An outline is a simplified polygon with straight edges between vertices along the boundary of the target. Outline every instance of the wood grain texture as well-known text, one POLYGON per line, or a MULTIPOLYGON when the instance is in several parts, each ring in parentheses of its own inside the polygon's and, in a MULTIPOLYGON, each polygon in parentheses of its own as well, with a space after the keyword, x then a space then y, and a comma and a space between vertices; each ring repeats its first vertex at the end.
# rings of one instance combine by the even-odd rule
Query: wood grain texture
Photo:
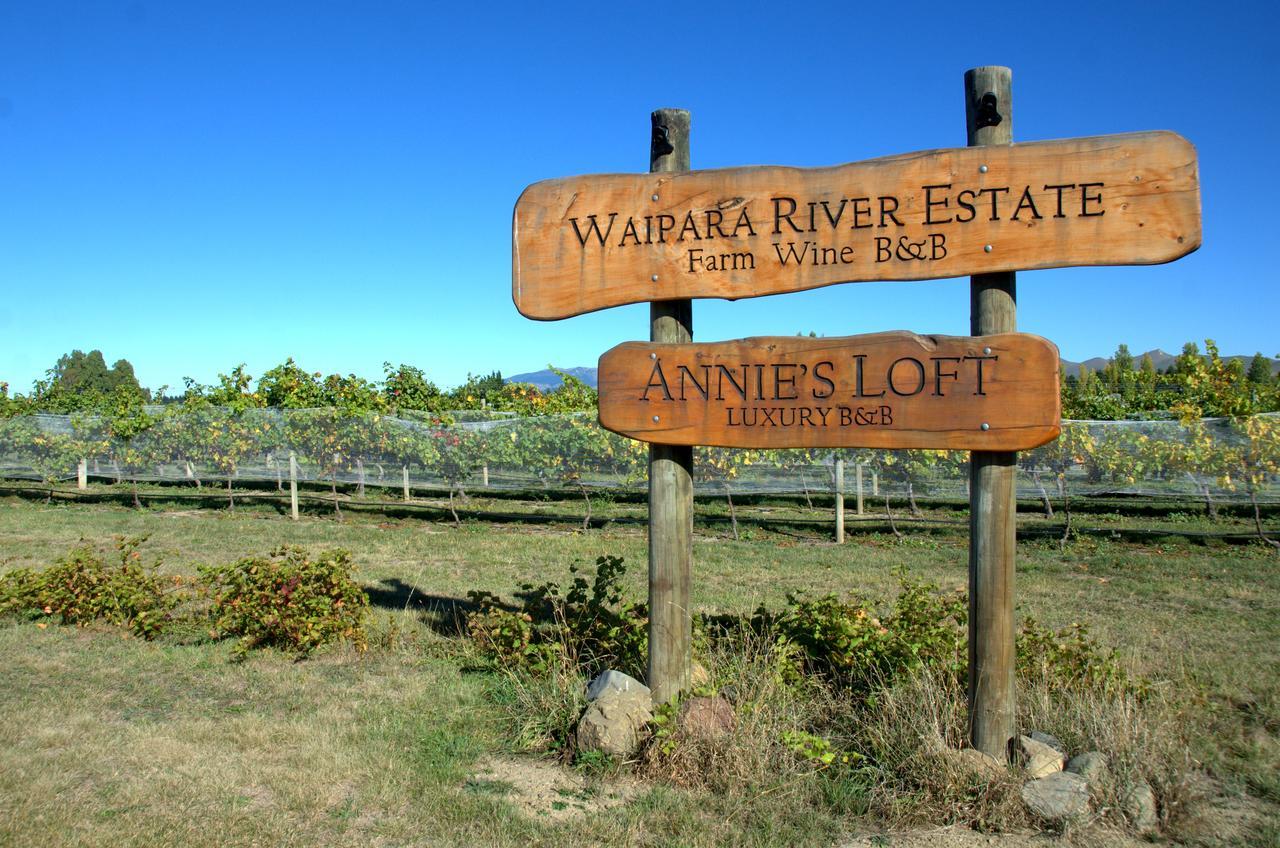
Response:
MULTIPOLYGON (((973 451, 970 464, 970 497, 968 693, 970 745, 1004 762, 1016 727, 1014 600, 1016 544, 1016 452, 973 451)), ((964 77, 967 143, 971 146, 990 145, 1008 146, 1013 142, 1012 97, 1012 71, 1005 66, 985 66, 969 70, 964 77)), ((976 336, 992 333, 1013 333, 1017 327, 1016 273, 1009 271, 971 276, 971 333, 976 336)))
POLYGON ((1162 263, 1196 250, 1201 240, 1197 152, 1187 140, 1172 132, 1149 132, 1011 145, 934 150, 817 169, 766 166, 673 173, 592 175, 537 182, 526 189, 517 202, 513 218, 512 286, 515 305, 528 318, 552 320, 628 303, 698 297, 738 298, 804 290, 842 282, 928 279, 1051 267, 1162 263))
POLYGON ((603 354, 599 362, 599 420, 606 429, 640 440, 673 445, 703 445, 749 448, 851 447, 1011 450, 1035 447, 1056 438, 1060 430, 1059 356, 1055 345, 1034 335, 1005 334, 977 337, 920 336, 906 331, 837 338, 766 337, 702 344, 624 343, 603 354))
MULTIPOLYGON (((655 704, 668 703, 690 687, 692 664, 692 616, 690 607, 693 549, 693 518, 692 447, 653 443, 649 452, 649 647, 646 678, 655 704)), ((690 166, 691 113, 678 109, 660 109, 651 113, 650 171, 657 174, 687 171, 690 166)), ((650 340, 659 343, 688 343, 692 341, 692 302, 686 298, 651 303, 650 311, 650 340)))

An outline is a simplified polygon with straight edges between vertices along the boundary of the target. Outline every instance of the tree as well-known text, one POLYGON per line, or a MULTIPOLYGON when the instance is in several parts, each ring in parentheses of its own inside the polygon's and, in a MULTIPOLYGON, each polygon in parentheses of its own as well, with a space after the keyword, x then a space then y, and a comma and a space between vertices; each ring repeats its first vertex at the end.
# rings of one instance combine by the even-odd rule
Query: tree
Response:
POLYGON ((1272 382, 1272 377, 1270 363, 1259 351, 1252 358, 1246 376, 1247 381, 1256 386, 1265 386, 1272 382))
MULTIPOLYGON (((1064 421, 1060 437, 1032 451, 1030 455, 1046 466, 1054 473, 1059 494, 1063 501, 1065 516, 1064 533, 1062 539, 1063 546, 1071 535, 1071 509, 1069 475, 1073 468, 1084 464, 1095 448, 1096 444, 1087 422, 1075 421, 1064 421)), ((1045 511, 1051 514, 1051 507, 1045 511)))
POLYGON ((1120 344, 1112 358, 1111 362, 1104 368, 1104 378, 1114 390, 1118 391, 1122 389, 1125 378, 1134 372, 1134 360, 1126 344, 1120 344))
POLYGON ((494 406, 494 401, 503 390, 505 383, 500 372, 494 371, 487 375, 480 376, 469 373, 466 382, 449 393, 452 407, 456 409, 472 409, 484 406, 489 407, 494 406))
POLYGON ((1242 363, 1238 360, 1224 360, 1220 357, 1216 343, 1211 339, 1205 341, 1206 351, 1204 357, 1196 356, 1185 363, 1185 368, 1179 372, 1184 388, 1184 397, 1177 409, 1180 418, 1203 416, 1241 417, 1258 411, 1258 399, 1247 385, 1242 363))
POLYGON ((134 507, 140 507, 137 485, 137 470, 145 461, 138 439, 150 428, 154 421, 144 408, 141 395, 123 389, 112 393, 110 405, 105 414, 106 432, 111 441, 117 469, 123 467, 129 470, 132 486, 134 507))
POLYGON ((1180 354, 1177 358, 1173 367, 1175 375, 1181 376, 1185 376, 1193 371, 1197 363, 1199 363, 1201 357, 1198 345, 1194 342, 1187 342, 1184 345, 1180 354))
POLYGON ((1245 441, 1235 452, 1235 478, 1243 482, 1250 497, 1258 537, 1280 551, 1280 543, 1266 536, 1262 526, 1258 496, 1259 492, 1267 482, 1280 474, 1280 419, 1273 416, 1256 415, 1231 421, 1233 428, 1245 437, 1245 441))
POLYGON ((265 406, 294 409, 314 408, 329 405, 323 384, 319 381, 320 372, 306 372, 290 357, 283 363, 265 372, 259 380, 256 393, 261 397, 265 406))
POLYGON ((438 413, 444 411, 447 405, 447 399, 433 382, 426 378, 425 374, 421 369, 403 363, 394 369, 389 361, 383 363, 384 372, 383 391, 388 405, 395 410, 414 410, 438 413))
POLYGON ((738 525, 730 485, 737 478, 741 468, 759 462, 762 451, 734 449, 719 447, 701 446, 694 449, 695 459, 693 471, 695 479, 720 484, 725 494, 729 509, 734 540, 739 540, 738 525))

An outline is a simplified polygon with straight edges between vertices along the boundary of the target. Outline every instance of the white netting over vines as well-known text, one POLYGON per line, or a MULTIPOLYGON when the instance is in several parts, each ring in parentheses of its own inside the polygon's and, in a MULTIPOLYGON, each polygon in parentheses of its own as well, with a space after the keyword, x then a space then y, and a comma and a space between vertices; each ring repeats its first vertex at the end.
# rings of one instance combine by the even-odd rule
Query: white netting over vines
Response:
MULTIPOLYGON (((300 481, 371 486, 483 489, 592 488, 643 489, 648 447, 601 429, 590 413, 521 418, 483 412, 453 413, 448 424, 424 414, 417 418, 346 414, 336 409, 249 409, 148 407, 144 414, 118 418, 89 415, 40 415, 0 420, 0 476, 56 482, 75 479, 82 459, 89 479, 176 482, 191 484, 288 480, 292 454, 300 481)), ((1031 498, 1108 493, 1184 498, 1280 500, 1280 413, 1233 420, 1097 422, 1067 421, 1059 440, 1019 455, 1019 495, 1031 498)), ((735 450, 702 447, 694 453, 698 490, 707 493, 790 493, 830 491, 836 458, 845 460, 849 490, 859 464, 867 493, 963 498, 966 494, 968 454, 962 451, 810 450, 735 450)))

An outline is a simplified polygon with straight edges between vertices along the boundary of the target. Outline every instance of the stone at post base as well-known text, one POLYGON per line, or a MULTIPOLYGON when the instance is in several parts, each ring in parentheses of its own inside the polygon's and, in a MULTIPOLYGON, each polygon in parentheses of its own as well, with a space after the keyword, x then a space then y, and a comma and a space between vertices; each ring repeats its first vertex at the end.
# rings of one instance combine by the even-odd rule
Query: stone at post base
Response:
POLYGON ((627 757, 636 751, 644 737, 646 725, 653 718, 651 697, 648 690, 606 691, 590 703, 579 722, 575 737, 580 751, 597 751, 613 757, 627 757))
POLYGON ((588 701, 595 701, 607 692, 613 691, 620 692, 640 692, 646 695, 650 695, 650 689, 638 680, 620 671, 609 669, 598 675, 588 684, 586 694, 588 701))
POLYGON ((958 765, 965 770, 986 778, 994 778, 1005 771, 1005 765, 995 757, 973 748, 965 748, 955 751, 947 751, 951 759, 958 765))
POLYGON ((686 700, 680 707, 677 720, 678 727, 683 734, 694 739, 712 741, 724 738, 730 734, 736 726, 736 715, 728 700, 718 697, 693 697, 686 700))
POLYGON ((1050 734, 1035 730, 1032 730, 1026 735, 1033 740, 1050 747, 1062 754, 1066 754, 1066 749, 1062 742, 1056 737, 1050 734))
POLYGON ((1108 756, 1096 750, 1079 754, 1071 758, 1065 767, 1066 771, 1072 772, 1080 775, 1094 785, 1105 783, 1110 773, 1108 756))
POLYGON ((1019 736, 1014 742, 1013 748, 1015 761, 1022 765, 1028 777, 1034 780, 1062 771, 1065 759, 1062 753, 1043 743, 1026 736, 1019 736))
POLYGON ((1158 822, 1158 816, 1155 795, 1150 785, 1145 781, 1140 780, 1127 786, 1121 796, 1121 805, 1126 816, 1138 831, 1142 833, 1148 833, 1155 830, 1158 822))
POLYGON ((1061 822, 1088 812, 1090 796, 1088 782, 1076 773, 1059 771, 1042 778, 1029 781, 1022 787, 1021 796, 1028 809, 1039 817, 1051 822, 1061 822))

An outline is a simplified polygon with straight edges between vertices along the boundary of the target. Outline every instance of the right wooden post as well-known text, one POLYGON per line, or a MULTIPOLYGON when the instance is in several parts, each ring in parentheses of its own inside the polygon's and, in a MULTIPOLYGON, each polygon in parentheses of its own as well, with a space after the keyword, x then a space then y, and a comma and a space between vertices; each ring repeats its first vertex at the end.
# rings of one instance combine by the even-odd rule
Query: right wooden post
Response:
MULTIPOLYGON (((654 705, 667 703, 689 688, 692 663, 691 579, 693 514, 692 447, 651 444, 649 454, 649 644, 647 677, 654 705)), ((678 172, 690 169, 690 113, 684 110, 663 108, 652 113, 650 172, 678 172)), ((651 302, 651 342, 686 343, 692 342, 692 302, 688 299, 651 302)))
MULTIPOLYGON (((1015 675, 1014 590, 1016 528, 1014 477, 1016 452, 971 452, 970 502, 968 691, 971 746, 1004 761, 1009 757, 1009 745, 1015 733, 1015 675)), ((1012 144, 1011 69, 990 65, 964 73, 967 134, 969 146, 1012 144)), ((1009 272, 971 276, 971 335, 1016 332, 1016 274, 1009 272)), ((964 176, 979 181, 980 174, 964 176)))

